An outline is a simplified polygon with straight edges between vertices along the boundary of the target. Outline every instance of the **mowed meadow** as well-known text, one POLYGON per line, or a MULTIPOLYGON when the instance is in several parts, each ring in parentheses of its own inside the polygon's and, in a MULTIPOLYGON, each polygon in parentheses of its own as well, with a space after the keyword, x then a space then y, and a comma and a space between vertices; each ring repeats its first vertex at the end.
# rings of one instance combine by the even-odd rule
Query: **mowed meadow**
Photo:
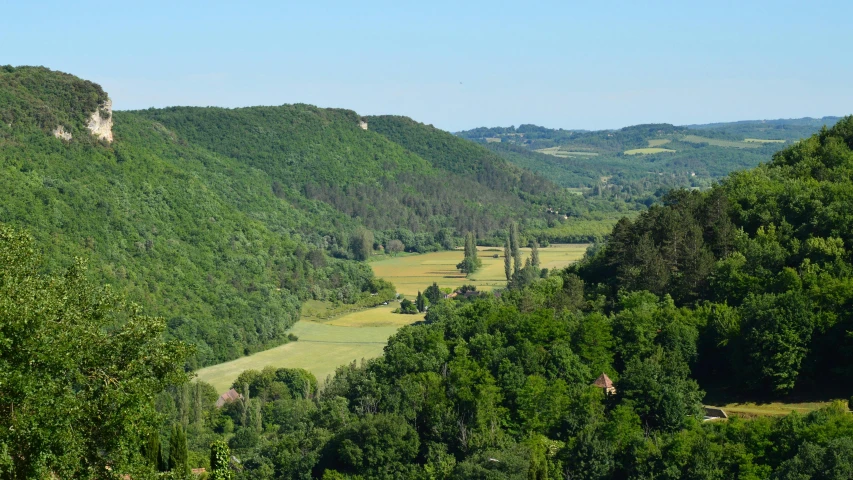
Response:
MULTIPOLYGON (((475 285, 480 290, 489 290, 505 286, 506 282, 504 267, 503 249, 494 247, 478 247, 478 254, 483 264, 481 269, 467 278, 455 266, 464 258, 461 250, 438 252, 420 255, 404 255, 386 258, 372 262, 371 267, 377 276, 393 283, 397 288, 397 292, 410 297, 435 282, 441 287, 458 287, 464 285, 475 285)), ((588 246, 587 244, 554 244, 539 249, 541 267, 550 269, 561 268, 566 266, 582 257, 588 246)), ((527 259, 530 254, 530 248, 521 248, 522 258, 527 259)))
MULTIPOLYGON (((240 373, 249 369, 259 370, 269 366, 276 367, 303 368, 314 374, 321 383, 340 366, 380 356, 389 337, 403 326, 423 320, 423 315, 405 315, 392 312, 400 305, 395 302, 369 309, 337 314, 329 303, 310 301, 303 304, 302 319, 290 330, 299 340, 242 358, 201 369, 196 372, 199 380, 212 384, 219 393, 227 391, 240 373)), ((453 288, 472 284, 482 291, 505 286, 503 249, 491 247, 478 247, 484 268, 467 278, 454 267, 464 258, 462 250, 417 254, 407 254, 379 259, 369 263, 377 276, 394 283, 401 295, 411 298, 434 282, 440 286, 453 288)), ((566 266, 582 257, 588 245, 582 244, 561 244, 539 248, 542 268, 558 269, 566 266)), ((523 259, 529 258, 530 248, 521 250, 523 259)))

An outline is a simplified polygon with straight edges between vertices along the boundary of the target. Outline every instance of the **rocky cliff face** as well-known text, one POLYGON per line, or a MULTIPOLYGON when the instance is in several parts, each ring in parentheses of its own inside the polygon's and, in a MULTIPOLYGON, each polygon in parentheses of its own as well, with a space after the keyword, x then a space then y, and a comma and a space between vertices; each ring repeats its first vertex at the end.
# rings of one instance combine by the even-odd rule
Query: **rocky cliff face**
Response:
POLYGON ((113 141, 112 124, 113 126, 112 113, 112 101, 108 98, 106 102, 97 108, 90 118, 87 127, 96 138, 105 140, 110 143, 113 141))
POLYGON ((51 132, 56 138, 60 138, 69 142, 72 138, 72 133, 65 131, 65 126, 59 125, 51 132))

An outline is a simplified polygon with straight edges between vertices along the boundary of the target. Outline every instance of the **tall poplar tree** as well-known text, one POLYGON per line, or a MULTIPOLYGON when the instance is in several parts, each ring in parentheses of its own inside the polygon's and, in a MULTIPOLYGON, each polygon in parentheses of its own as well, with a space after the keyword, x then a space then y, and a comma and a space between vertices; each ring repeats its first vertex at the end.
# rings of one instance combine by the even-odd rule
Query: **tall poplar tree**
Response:
POLYGON ((536 267, 540 267, 540 260, 539 256, 538 243, 536 240, 531 240, 531 262, 532 266, 536 267))
POLYGON ((464 253, 463 261, 456 265, 457 268, 464 273, 468 274, 473 273, 479 269, 482 263, 477 256, 476 241, 474 234, 470 232, 465 236, 464 253))
POLYGON ((170 470, 180 476, 189 475, 190 472, 186 434, 183 428, 180 424, 175 424, 172 429, 169 444, 169 466, 170 470))
POLYGON ((426 309, 426 299, 424 295, 419 291, 418 291, 416 299, 416 306, 419 312, 424 312, 426 309))
POLYGON ((512 259, 511 252, 510 239, 508 236, 504 249, 504 263, 505 275, 508 282, 512 279, 512 259))
POLYGON ((517 224, 513 222, 510 227, 510 243, 512 254, 515 274, 521 270, 521 260, 519 238, 518 228, 517 224))

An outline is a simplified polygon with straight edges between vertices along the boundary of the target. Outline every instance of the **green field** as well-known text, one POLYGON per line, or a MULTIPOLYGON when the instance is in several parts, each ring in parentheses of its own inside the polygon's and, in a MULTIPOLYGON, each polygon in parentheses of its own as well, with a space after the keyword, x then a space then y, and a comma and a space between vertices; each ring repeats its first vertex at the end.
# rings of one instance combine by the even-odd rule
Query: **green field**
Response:
POLYGON ((745 137, 744 142, 751 143, 785 143, 786 141, 782 139, 764 139, 750 138, 746 138, 745 137))
POLYGON ((692 143, 706 143, 709 145, 724 147, 741 148, 757 148, 761 146, 760 143, 743 141, 732 141, 709 138, 695 135, 686 135, 680 138, 681 141, 692 143))
POLYGON ((627 150, 623 153, 627 155, 632 155, 666 153, 664 152, 673 153, 677 151, 675 150, 655 147, 655 148, 648 147, 650 148, 640 148, 627 150))
POLYGON ((535 150, 536 152, 554 156, 562 158, 577 157, 587 157, 598 156, 600 153, 585 151, 573 151, 563 150, 562 147, 556 146, 558 147, 552 147, 539 149, 535 150))
POLYGON ((584 193, 588 192, 592 189, 588 188, 569 187, 565 188, 565 190, 572 194, 577 195, 584 195, 584 193))
MULTIPOLYGON (((301 321, 297 322, 290 331, 300 339, 290 343, 248 356, 202 369, 196 372, 200 380, 212 384, 220 393, 226 391, 241 372, 248 369, 262 369, 267 366, 297 368, 303 368, 311 372, 322 382, 339 366, 380 356, 387 341, 400 327, 422 320, 423 315, 407 315, 391 313, 399 304, 395 301, 379 307, 355 311, 347 311, 328 302, 308 300, 303 304, 301 321)), ((464 258, 462 250, 402 255, 370 262, 376 276, 395 283, 399 293, 411 298, 434 282, 443 287, 456 287, 466 284, 473 284, 484 290, 505 286, 503 250, 492 247, 478 247, 484 267, 468 280, 454 266, 464 258), (500 258, 492 258, 496 252, 500 258)), ((540 248, 540 259, 543 268, 561 268, 582 257, 588 245, 583 244, 557 244, 540 248)), ((523 258, 527 258, 531 249, 521 249, 523 258)))
MULTIPOLYGON (((436 281, 440 286, 454 288, 466 284, 472 284, 483 290, 489 290, 496 287, 503 287, 506 283, 504 268, 503 250, 495 247, 479 247, 479 257, 483 263, 483 268, 468 278, 454 267, 463 259, 463 252, 459 250, 393 257, 372 262, 371 265, 377 277, 393 282, 399 293, 412 297, 436 281), (500 258, 493 258, 494 254, 498 254, 500 258)), ((584 244, 554 244, 548 247, 540 248, 541 267, 550 269, 564 267, 582 257, 588 245, 584 244)), ((529 255, 529 248, 521 249, 523 259, 529 255)))
POLYGON ((761 416, 782 416, 787 415, 793 412, 804 414, 823 408, 831 404, 832 400, 822 402, 785 403, 779 402, 761 403, 759 404, 750 402, 725 404, 721 408, 730 416, 736 416, 749 418, 761 416))
MULTIPOLYGON (((339 366, 364 359, 374 358, 381 355, 388 338, 396 332, 400 325, 386 326, 368 326, 362 327, 325 324, 309 321, 298 321, 290 331, 299 337, 297 341, 228 362, 204 368, 196 372, 200 380, 212 384, 219 393, 226 391, 241 372, 248 369, 262 369, 267 366, 297 368, 303 368, 311 372, 322 382, 339 366)), ((404 322, 412 322, 422 319, 414 315, 396 315, 404 322)), ((359 312, 364 319, 365 326, 370 324, 369 313, 359 312)), ((379 312, 380 318, 386 312, 379 312)))
POLYGON ((659 147, 666 144, 671 142, 671 139, 651 139, 649 140, 648 141, 648 147, 659 147))

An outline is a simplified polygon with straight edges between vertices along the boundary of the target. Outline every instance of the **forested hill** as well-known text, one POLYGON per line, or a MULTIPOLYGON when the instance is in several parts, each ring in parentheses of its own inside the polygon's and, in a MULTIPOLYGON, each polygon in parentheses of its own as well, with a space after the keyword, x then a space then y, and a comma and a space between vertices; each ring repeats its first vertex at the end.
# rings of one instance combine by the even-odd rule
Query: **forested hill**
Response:
POLYGON ((501 156, 481 147, 456 137, 436 128, 416 122, 406 117, 394 116, 375 116, 367 118, 372 129, 429 161, 435 167, 460 175, 472 176, 479 182, 499 191, 520 192, 523 196, 555 201, 559 194, 559 187, 544 178, 504 160, 501 156))
POLYGON ((546 217, 544 205, 560 205, 566 210, 585 201, 562 192, 553 183, 509 164, 484 148, 464 142, 450 134, 404 118, 375 117, 362 119, 353 111, 321 108, 305 105, 285 105, 274 107, 255 107, 235 109, 185 107, 129 112, 125 115, 153 120, 186 141, 259 170, 270 176, 276 192, 281 198, 318 200, 375 231, 380 240, 395 235, 398 228, 417 233, 447 237, 471 230, 484 238, 505 226, 509 218, 528 218, 531 226, 544 226, 546 217), (444 146, 441 152, 428 150, 439 145, 444 146), (360 126, 366 119, 367 130, 360 126))
POLYGON ((313 299, 352 303, 377 301, 376 292, 394 293, 391 287, 375 280, 362 260, 394 238, 401 240, 407 250, 421 252, 454 247, 467 231, 475 232, 482 239, 500 235, 508 221, 518 220, 522 230, 547 228, 556 218, 546 213, 546 205, 581 216, 590 209, 587 200, 565 193, 551 183, 503 161, 484 148, 407 119, 368 119, 368 129, 361 128, 362 118, 352 111, 297 105, 235 109, 181 108, 110 113, 107 93, 96 84, 45 67, 0 67, 0 221, 24 230, 34 237, 50 269, 60 272, 77 256, 90 260, 90 274, 141 304, 147 313, 167 318, 170 334, 197 345, 196 363, 205 364, 225 360, 285 341, 287 328, 298 319, 301 301, 313 299), (90 122, 111 125, 112 138, 94 134, 90 122), (393 123, 407 126, 405 136, 393 135, 393 123), (435 153, 422 145, 446 145, 446 149, 435 153))
POLYGON ((480 143, 509 161, 538 173, 564 186, 577 188, 589 195, 646 201, 652 195, 674 187, 707 187, 734 171, 753 167, 769 160, 775 152, 818 131, 823 125, 832 126, 839 117, 824 117, 783 120, 748 121, 702 125, 676 126, 668 124, 652 124, 631 126, 616 130, 588 131, 553 129, 531 125, 515 127, 480 128, 457 133, 461 137, 480 143))
POLYGON ((586 282, 589 292, 603 295, 615 304, 624 292, 645 290, 658 295, 669 295, 676 305, 714 312, 702 335, 696 375, 742 391, 787 393, 792 391, 825 392, 853 381, 853 266, 853 215, 853 117, 846 117, 833 126, 776 154, 771 162, 752 170, 736 173, 707 192, 674 191, 634 221, 624 219, 617 224, 605 246, 572 269, 586 282))

